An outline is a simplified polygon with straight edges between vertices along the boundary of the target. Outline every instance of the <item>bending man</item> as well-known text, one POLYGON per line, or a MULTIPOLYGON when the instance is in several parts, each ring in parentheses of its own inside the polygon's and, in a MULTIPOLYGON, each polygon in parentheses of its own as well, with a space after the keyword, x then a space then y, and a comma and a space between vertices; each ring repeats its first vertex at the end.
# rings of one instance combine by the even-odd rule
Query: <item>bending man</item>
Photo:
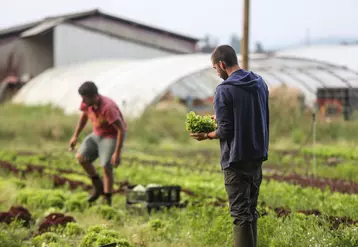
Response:
POLYGON ((90 203, 95 201, 99 198, 101 194, 104 194, 107 204, 111 206, 112 200, 113 180, 113 168, 119 165, 124 138, 126 130, 126 124, 119 108, 114 101, 109 98, 99 94, 97 87, 94 83, 89 81, 82 84, 78 91, 82 98, 82 102, 80 108, 82 114, 70 143, 70 147, 73 149, 77 142, 79 135, 85 126, 89 118, 93 124, 93 132, 86 137, 77 152, 76 157, 92 181, 93 187, 93 191, 88 200, 90 203), (103 184, 92 163, 99 157, 100 166, 103 167, 104 180, 103 184))

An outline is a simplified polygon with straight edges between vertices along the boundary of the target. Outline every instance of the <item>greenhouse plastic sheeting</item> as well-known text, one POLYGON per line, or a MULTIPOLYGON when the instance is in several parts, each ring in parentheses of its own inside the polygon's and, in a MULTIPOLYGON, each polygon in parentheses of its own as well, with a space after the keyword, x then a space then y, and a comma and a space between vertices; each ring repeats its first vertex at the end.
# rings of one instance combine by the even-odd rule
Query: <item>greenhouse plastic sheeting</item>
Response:
MULTIPOLYGON (((13 99, 14 103, 23 103, 28 105, 51 104, 63 108, 66 113, 78 113, 81 99, 78 93, 78 87, 86 80, 94 81, 98 86, 100 93, 114 99, 127 117, 138 117, 151 104, 155 103, 168 91, 177 97, 206 98, 213 96, 217 85, 222 81, 212 67, 210 60, 210 54, 191 54, 139 60, 114 60, 96 61, 47 70, 30 81, 27 85, 23 87, 13 99)), ((354 64, 349 65, 352 59, 348 59, 345 65, 348 68, 343 68, 342 64, 336 65, 322 61, 318 58, 314 59, 295 56, 290 57, 282 52, 275 55, 251 54, 249 62, 250 70, 264 78, 267 82, 269 88, 285 84, 299 89, 305 94, 305 101, 308 106, 312 106, 316 98, 317 87, 358 87, 358 73, 351 68, 354 64)))
POLYGON ((283 56, 309 59, 323 62, 333 64, 337 66, 345 66, 353 70, 358 71, 358 57, 357 59, 358 51, 358 44, 352 44, 348 45, 313 45, 304 47, 288 49, 282 51, 277 53, 277 56, 283 57, 283 56))
POLYGON ((63 108, 67 114, 77 113, 81 100, 78 94, 78 87, 85 81, 89 80, 93 81, 97 84, 100 93, 114 99, 119 106, 123 109, 124 114, 135 117, 140 115, 145 108, 163 95, 167 91, 168 87, 180 79, 210 66, 210 55, 179 55, 177 56, 145 60, 125 61, 117 60, 89 62, 81 64, 47 70, 27 83, 14 98, 12 102, 19 103, 23 103, 28 105, 47 104, 51 104, 63 108))

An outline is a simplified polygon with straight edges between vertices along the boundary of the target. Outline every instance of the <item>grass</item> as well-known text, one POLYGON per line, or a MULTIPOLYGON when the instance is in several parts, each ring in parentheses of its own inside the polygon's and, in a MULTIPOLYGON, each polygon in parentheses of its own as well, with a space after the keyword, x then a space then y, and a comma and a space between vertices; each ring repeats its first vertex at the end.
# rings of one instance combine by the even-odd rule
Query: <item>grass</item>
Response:
MULTIPOLYGON (((228 207, 215 207, 211 204, 213 199, 202 199, 202 205, 192 205, 186 208, 157 212, 149 216, 144 214, 132 213, 125 208, 125 197, 117 194, 113 200, 113 210, 97 203, 92 209, 84 203, 87 192, 78 189, 72 192, 64 187, 54 189, 52 181, 45 177, 30 175, 25 179, 19 179, 5 173, 0 173, 0 211, 7 211, 11 205, 22 204, 28 207, 36 220, 29 228, 22 227, 18 221, 10 225, 0 225, 0 246, 40 246, 44 243, 52 242, 50 246, 83 246, 84 241, 95 243, 102 241, 100 237, 95 238, 91 228, 107 226, 99 235, 123 240, 123 246, 166 246, 171 247, 232 246, 232 226, 228 207), (36 238, 30 237, 46 214, 57 211, 69 214, 75 218, 80 230, 74 235, 69 234, 68 230, 58 229, 49 234, 36 238), (56 197, 56 193, 63 196, 56 197)), ((66 152, 67 144, 78 121, 78 116, 65 116, 61 110, 50 107, 26 107, 18 105, 5 104, 0 106, 0 149, 12 151, 32 151, 53 156, 50 161, 34 157, 32 163, 44 163, 52 173, 56 173, 54 168, 63 166, 83 173, 71 154, 66 152)), ((191 140, 185 128, 185 112, 149 109, 140 119, 128 123, 129 129, 128 138, 125 147, 125 153, 140 157, 146 154, 152 160, 181 160, 185 162, 203 161, 206 156, 194 155, 203 151, 214 157, 207 163, 218 166, 218 150, 219 146, 217 141, 198 142, 191 140)), ((269 215, 259 219, 259 246, 358 246, 357 226, 342 226, 336 230, 330 229, 328 221, 320 217, 306 216, 294 213, 289 218, 278 218, 272 210, 269 215)), ((347 195, 275 182, 268 183, 264 180, 260 199, 272 207, 281 206, 293 209, 308 209, 317 208, 325 214, 358 218, 355 206, 358 202, 357 195, 347 195)), ((196 172, 194 168, 176 167, 149 167, 138 162, 134 164, 125 163, 116 170, 116 179, 141 184, 156 183, 167 184, 174 183, 189 188, 201 196, 205 195, 226 197, 222 175, 218 173, 196 172)), ((280 111, 284 103, 273 100, 270 134, 271 140, 270 147, 278 149, 297 149, 302 146, 309 148, 311 144, 311 127, 309 118, 296 109, 287 109, 280 111)), ((319 121, 317 125, 317 138, 319 145, 344 148, 354 146, 358 137, 356 130, 356 122, 342 122, 324 123, 319 121)), ((340 178, 346 177, 353 180, 356 170, 352 163, 350 167, 341 165, 325 169, 323 165, 317 170, 322 174, 338 174, 340 178)), ((290 165, 291 159, 273 157, 284 167, 290 165)), ((84 175, 69 175, 72 179, 90 182, 84 175)), ((25 156, 14 161, 19 166, 29 161, 25 156)), ((92 130, 89 123, 80 139, 92 130)), ((194 200, 184 194, 183 199, 194 200)), ((302 158, 293 157, 294 161, 302 158)), ((303 164, 296 164, 300 169, 303 164)))
MULTIPOLYGON (((155 212, 150 215, 135 213, 125 209, 125 197, 121 195, 114 195, 113 208, 101 205, 100 201, 90 208, 85 202, 86 192, 79 190, 71 192, 64 187, 54 188, 50 180, 43 176, 28 174, 26 180, 20 179, 5 173, 1 174, 0 193, 4 202, 0 207, 3 212, 13 205, 23 205, 29 209, 35 221, 27 228, 17 225, 0 225, 1 231, 29 247, 31 243, 38 247, 43 243, 57 243, 63 246, 81 246, 86 240, 91 239, 91 245, 99 240, 92 239, 91 228, 104 226, 109 231, 113 231, 119 239, 126 241, 132 246, 214 246, 232 246, 231 220, 227 206, 223 207, 215 207, 210 204, 210 200, 202 200, 202 204, 192 205, 184 209, 174 209, 155 212), (45 216, 52 212, 62 212, 75 218, 77 227, 81 229, 73 235, 69 235, 68 230, 54 229, 51 234, 46 234, 41 237, 28 238, 37 228, 45 216)), ((259 218, 259 246, 320 246, 355 246, 358 242, 356 233, 357 227, 342 226, 336 230, 330 230, 330 224, 323 218, 295 214, 286 218, 277 218, 274 212, 269 211, 269 215, 259 218)), ((269 206, 287 206, 293 209, 317 208, 326 214, 343 215, 354 217, 358 217, 354 206, 358 203, 357 196, 351 196, 338 193, 322 192, 309 188, 303 189, 297 186, 274 182, 268 183, 264 182, 261 191, 260 201, 264 200, 269 206)), ((156 182, 162 184, 179 184, 192 190, 199 195, 225 196, 221 174, 198 174, 184 168, 165 168, 123 164, 120 168, 116 169, 116 180, 130 179, 131 182, 145 184, 156 182)), ((54 158, 60 166, 80 170, 75 167, 75 163, 66 156, 54 158)), ((0 237, 0 245, 8 242, 0 237)), ((183 200, 188 199, 193 200, 183 196, 183 200)), ((47 166, 53 166, 52 162, 47 166)))
MULTIPOLYGON (((60 143, 67 143, 71 137, 78 120, 78 116, 74 115, 67 116, 59 109, 48 106, 39 106, 25 107, 21 105, 7 104, 2 104, 0 107, 0 146, 6 146, 39 149, 46 148, 46 146, 56 146, 60 143)), ((149 108, 140 119, 134 120, 128 120, 128 141, 127 145, 138 144, 142 147, 147 146, 159 145, 165 148, 186 148, 199 147, 218 148, 217 142, 203 142, 199 143, 191 140, 188 133, 185 129, 186 112, 172 109, 161 109, 149 108)), ((270 147, 285 148, 293 149, 312 144, 312 125, 310 115, 305 113, 299 108, 291 106, 292 99, 283 99, 279 97, 273 97, 271 100, 270 111, 270 147)), ((357 121, 353 121, 345 122, 338 120, 328 123, 318 120, 317 123, 317 142, 323 144, 330 144, 350 146, 354 145, 358 139, 358 132, 356 131, 357 121)), ((88 124, 80 138, 91 131, 91 124, 88 124)))

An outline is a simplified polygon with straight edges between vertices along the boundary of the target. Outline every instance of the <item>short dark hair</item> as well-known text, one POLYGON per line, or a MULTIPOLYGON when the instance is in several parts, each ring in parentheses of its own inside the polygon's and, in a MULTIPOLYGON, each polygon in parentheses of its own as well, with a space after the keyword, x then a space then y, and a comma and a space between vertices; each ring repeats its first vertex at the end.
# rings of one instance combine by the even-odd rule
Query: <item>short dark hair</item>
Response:
POLYGON ((212 53, 211 58, 211 59, 214 65, 221 61, 225 63, 226 66, 231 67, 235 65, 238 65, 238 61, 237 57, 236 52, 230 45, 221 45, 217 47, 216 47, 212 53))
POLYGON ((78 91, 81 96, 92 97, 96 96, 98 93, 98 89, 96 85, 91 81, 86 81, 79 87, 78 91))

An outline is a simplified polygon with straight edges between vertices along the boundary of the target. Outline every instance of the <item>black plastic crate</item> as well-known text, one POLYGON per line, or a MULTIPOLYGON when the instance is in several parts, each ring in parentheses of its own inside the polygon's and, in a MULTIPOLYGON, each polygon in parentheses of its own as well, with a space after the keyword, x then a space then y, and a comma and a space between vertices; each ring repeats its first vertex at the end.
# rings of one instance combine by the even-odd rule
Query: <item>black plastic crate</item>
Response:
POLYGON ((180 206, 180 196, 181 186, 156 186, 154 187, 146 188, 145 191, 139 191, 129 190, 126 199, 126 203, 128 208, 135 206, 139 206, 146 207, 149 213, 150 213, 152 209, 159 209, 163 207, 169 208, 173 206, 180 206))

